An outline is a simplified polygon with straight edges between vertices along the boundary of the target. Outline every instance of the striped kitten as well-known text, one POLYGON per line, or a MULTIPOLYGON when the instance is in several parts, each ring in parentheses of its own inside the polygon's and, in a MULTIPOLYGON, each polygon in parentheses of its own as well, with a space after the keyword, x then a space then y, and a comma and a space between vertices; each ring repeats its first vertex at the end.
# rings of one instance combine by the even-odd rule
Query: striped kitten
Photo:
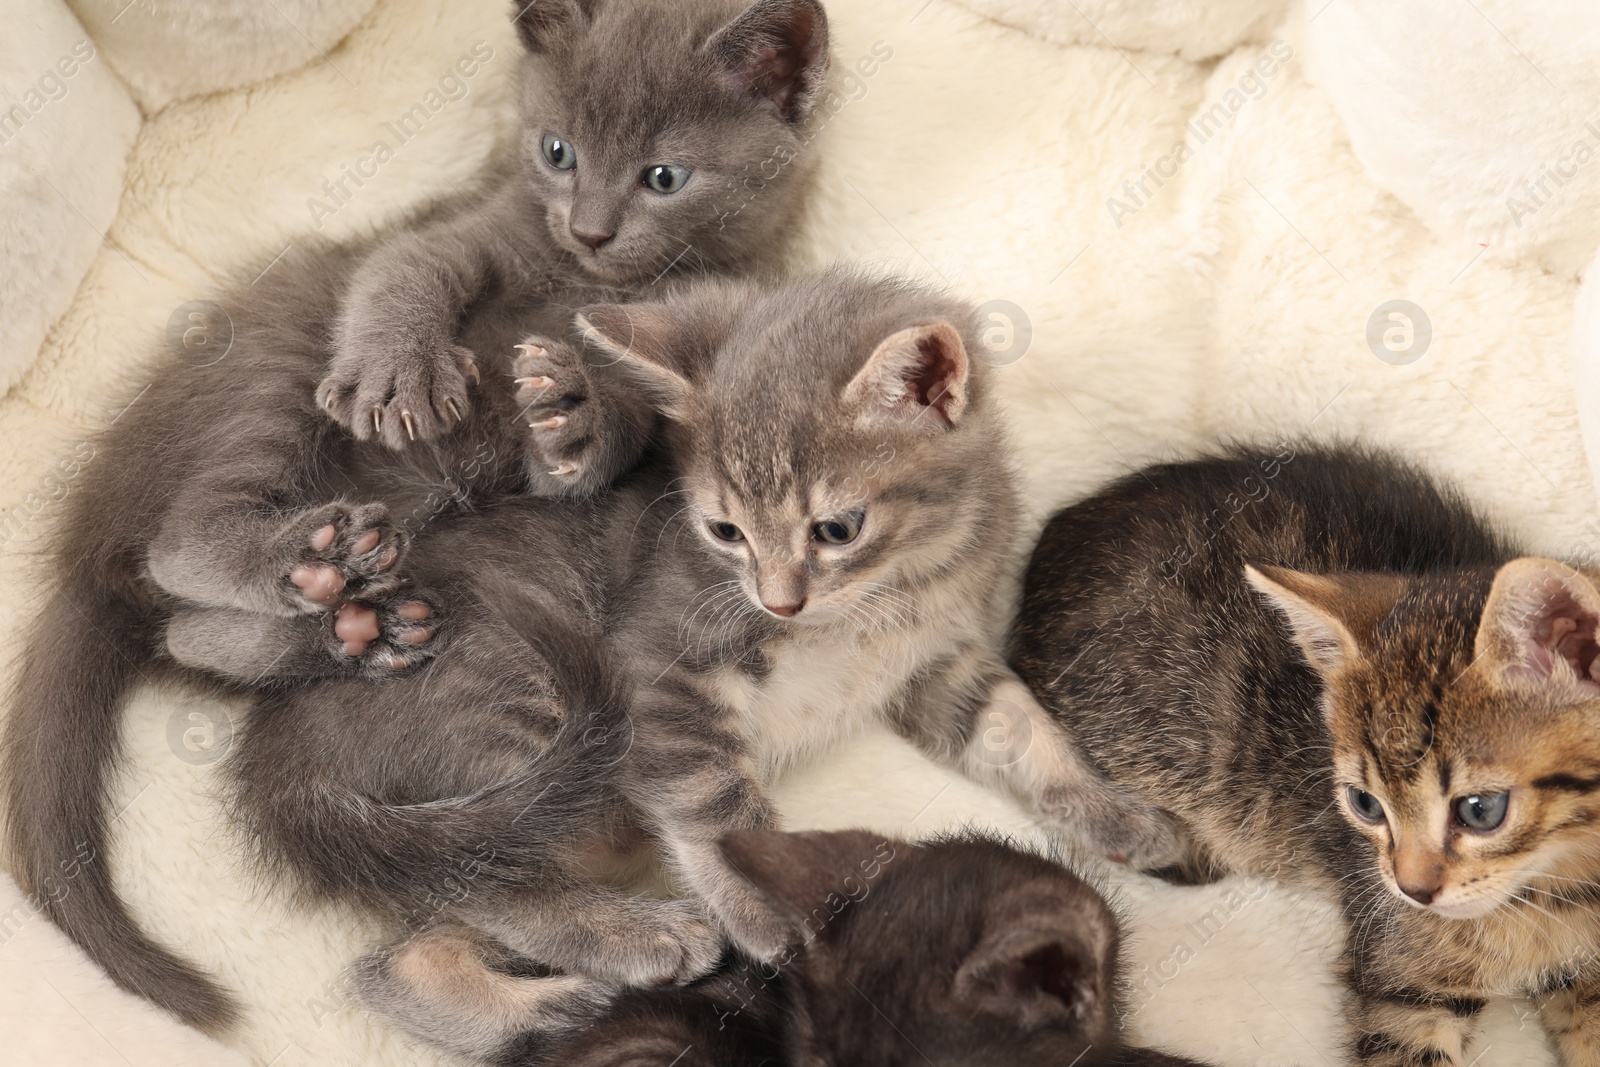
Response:
POLYGON ((1147 469, 1054 517, 1031 564, 1013 651, 1015 666, 1104 772, 1176 815, 1190 835, 1196 863, 1221 871, 1267 875, 1337 893, 1351 922, 1343 959, 1354 1062, 1375 1067, 1458 1067, 1488 996, 1533 996, 1566 1067, 1600 1065, 1600 595, 1597 576, 1548 559, 1520 557, 1456 496, 1393 458, 1349 450, 1253 452, 1147 469))

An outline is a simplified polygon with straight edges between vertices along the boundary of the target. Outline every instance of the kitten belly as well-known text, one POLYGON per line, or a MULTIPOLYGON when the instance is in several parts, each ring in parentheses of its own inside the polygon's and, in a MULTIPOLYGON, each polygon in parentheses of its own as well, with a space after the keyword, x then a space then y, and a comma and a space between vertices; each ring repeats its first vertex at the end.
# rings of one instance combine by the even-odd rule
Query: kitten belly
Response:
POLYGON ((834 639, 792 640, 766 649, 770 669, 760 677, 729 667, 713 675, 718 697, 735 711, 739 731, 748 744, 751 758, 765 783, 789 767, 877 722, 902 694, 914 672, 923 665, 954 650, 954 642, 926 633, 910 632, 857 643, 834 639))

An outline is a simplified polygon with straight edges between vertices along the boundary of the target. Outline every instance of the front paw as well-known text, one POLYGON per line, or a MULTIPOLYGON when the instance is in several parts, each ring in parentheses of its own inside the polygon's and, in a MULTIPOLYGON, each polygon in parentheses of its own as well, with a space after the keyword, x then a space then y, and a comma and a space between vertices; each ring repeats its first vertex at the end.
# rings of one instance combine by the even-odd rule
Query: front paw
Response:
POLYGON ((296 609, 311 612, 326 610, 357 594, 368 596, 383 594, 399 586, 398 566, 406 548, 406 536, 391 524, 386 506, 379 504, 353 505, 334 503, 302 512, 284 531, 281 539, 290 562, 285 573, 288 594, 296 609))
POLYGON ((450 432, 465 419, 470 407, 467 382, 480 380, 473 352, 458 345, 420 346, 411 338, 397 338, 393 344, 347 344, 332 360, 315 396, 319 406, 359 441, 377 441, 397 451, 417 442, 435 440, 450 432))
POLYGON ((566 343, 542 337, 531 337, 517 347, 519 354, 513 362, 519 416, 527 426, 528 468, 536 492, 551 495, 577 495, 600 489, 610 477, 606 452, 609 415, 606 403, 597 390, 581 352, 566 343))
POLYGON ((1124 791, 1061 787, 1047 792, 1040 805, 1047 822, 1074 844, 1113 861, 1146 871, 1169 869, 1187 870, 1195 854, 1186 831, 1173 815, 1135 795, 1124 791))
POLYGON ((342 664, 365 676, 380 679, 395 676, 430 660, 438 654, 439 614, 433 606, 421 598, 409 597, 382 602, 346 602, 333 614, 331 626, 335 655, 342 664))

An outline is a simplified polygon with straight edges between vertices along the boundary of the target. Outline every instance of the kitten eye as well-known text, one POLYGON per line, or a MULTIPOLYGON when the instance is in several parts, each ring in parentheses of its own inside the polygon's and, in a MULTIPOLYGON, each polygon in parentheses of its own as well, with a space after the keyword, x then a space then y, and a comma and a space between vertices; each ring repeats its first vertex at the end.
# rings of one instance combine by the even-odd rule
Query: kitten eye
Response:
POLYGON ((735 525, 728 522, 712 522, 708 526, 714 536, 723 541, 731 543, 736 543, 744 541, 744 533, 735 525))
POLYGON ((1454 805, 1455 816, 1462 825, 1475 830, 1490 831, 1497 829, 1504 821, 1508 809, 1509 793, 1476 795, 1459 798, 1454 805))
POLYGON ((671 165, 659 165, 648 168, 643 174, 643 183, 653 191, 666 195, 678 192, 685 186, 691 175, 691 171, 683 167, 671 165))
POLYGON ((1369 823, 1381 824, 1387 819, 1382 803, 1373 795, 1354 786, 1346 786, 1346 794, 1348 803, 1357 816, 1369 823))
POLYGON ((577 162, 575 149, 567 142, 552 134, 546 134, 541 145, 543 157, 549 165, 558 170, 567 171, 575 169, 577 162))
POLYGON ((814 539, 825 544, 844 545, 851 543, 858 537, 864 522, 864 513, 858 510, 838 518, 816 524, 812 531, 814 539))

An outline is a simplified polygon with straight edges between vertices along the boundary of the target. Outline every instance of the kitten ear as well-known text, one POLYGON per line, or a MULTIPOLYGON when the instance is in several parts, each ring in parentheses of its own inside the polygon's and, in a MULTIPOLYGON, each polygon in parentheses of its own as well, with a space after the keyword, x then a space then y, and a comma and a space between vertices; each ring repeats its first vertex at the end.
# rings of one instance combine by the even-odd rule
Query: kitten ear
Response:
POLYGON ((1086 921, 1081 909, 1047 888, 1035 886, 985 902, 982 936, 957 970, 952 987, 953 997, 969 1015, 984 1014, 1001 1018, 1024 1030, 1078 1023, 1090 1028, 1093 1019, 1109 1016, 1110 964, 1117 950, 1105 931, 1086 921))
POLYGON ((827 76, 829 35, 826 14, 818 0, 757 0, 740 16, 715 34, 705 48, 726 70, 734 86, 772 102, 786 121, 796 125, 810 115, 827 76))
POLYGON ((1475 640, 1475 656, 1508 683, 1555 689, 1575 699, 1594 700, 1600 693, 1600 594, 1589 575, 1554 560, 1530 557, 1511 561, 1496 573, 1475 640))
POLYGON ((539 54, 550 52, 563 45, 570 35, 587 22, 586 10, 575 0, 512 0, 512 20, 524 45, 530 53, 539 54))
POLYGON ((584 309, 576 316, 576 324, 587 345, 612 357, 612 365, 624 371, 643 391, 662 414, 677 420, 685 413, 693 388, 676 356, 681 325, 678 317, 666 304, 640 304, 628 305, 596 305, 584 309))
POLYGON ((725 860, 798 932, 816 934, 850 902, 864 899, 900 851, 913 847, 866 831, 818 832, 780 832, 767 829, 731 832, 720 839, 717 846, 725 860))
POLYGON ((881 342, 866 363, 847 386, 842 397, 847 406, 860 409, 867 420, 890 419, 932 432, 956 425, 967 407, 970 360, 960 333, 947 323, 938 322, 904 329, 881 342))
POLYGON ((1338 577, 1305 573, 1284 568, 1246 565, 1245 579, 1284 615, 1308 663, 1321 674, 1334 674, 1361 658, 1361 641, 1392 608, 1402 588, 1400 581, 1374 575, 1345 575, 1338 577))

